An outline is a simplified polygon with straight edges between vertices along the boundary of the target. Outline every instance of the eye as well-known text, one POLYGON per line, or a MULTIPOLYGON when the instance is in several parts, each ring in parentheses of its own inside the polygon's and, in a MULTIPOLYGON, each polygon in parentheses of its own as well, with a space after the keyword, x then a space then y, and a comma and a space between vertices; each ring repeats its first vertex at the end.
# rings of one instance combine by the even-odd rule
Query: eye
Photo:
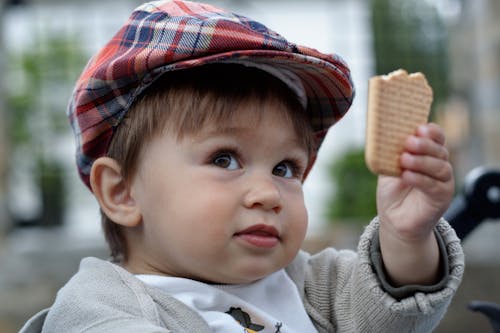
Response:
POLYGON ((235 170, 240 168, 241 167, 237 159, 234 155, 235 154, 227 152, 223 152, 215 155, 212 160, 212 164, 218 167, 231 170, 235 170))
POLYGON ((284 161, 286 162, 281 162, 273 168, 272 174, 279 177, 288 178, 292 178, 296 176, 297 174, 297 169, 295 165, 291 162, 288 162, 284 161))

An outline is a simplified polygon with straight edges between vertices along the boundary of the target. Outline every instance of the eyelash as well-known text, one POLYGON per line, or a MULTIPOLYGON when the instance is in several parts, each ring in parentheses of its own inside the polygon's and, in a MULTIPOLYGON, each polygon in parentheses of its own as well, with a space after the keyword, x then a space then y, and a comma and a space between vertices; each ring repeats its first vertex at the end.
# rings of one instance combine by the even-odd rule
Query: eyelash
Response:
POLYGON ((219 157, 226 154, 233 156, 241 165, 241 160, 239 151, 235 148, 227 148, 217 149, 214 153, 209 156, 208 161, 209 164, 214 164, 214 161, 219 157))
MULTIPOLYGON (((298 159, 294 158, 289 158, 281 161, 275 165, 273 169, 280 164, 285 164, 289 166, 291 170, 293 177, 298 178, 302 178, 303 174, 305 170, 304 163, 298 159)), ((233 148, 227 147, 229 148, 224 148, 216 150, 213 154, 211 154, 208 160, 208 163, 214 165, 215 160, 222 155, 228 154, 234 157, 240 165, 242 165, 239 151, 237 148, 233 148)))
POLYGON ((304 164, 302 162, 297 159, 292 158, 290 159, 286 159, 282 161, 277 164, 278 165, 282 163, 288 165, 290 168, 292 172, 293 177, 298 178, 302 178, 304 168, 302 164, 304 164))

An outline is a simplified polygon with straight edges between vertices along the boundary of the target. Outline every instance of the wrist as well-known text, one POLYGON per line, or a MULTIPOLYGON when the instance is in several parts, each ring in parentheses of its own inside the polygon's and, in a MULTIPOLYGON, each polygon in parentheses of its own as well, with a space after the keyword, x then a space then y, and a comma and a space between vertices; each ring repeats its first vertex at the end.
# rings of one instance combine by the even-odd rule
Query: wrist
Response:
POLYGON ((411 235, 401 234, 397 232, 383 230, 385 229, 381 224, 379 232, 380 246, 383 251, 403 255, 409 254, 410 255, 423 254, 432 249, 437 248, 437 241, 434 232, 431 230, 428 232, 417 235, 411 235))
POLYGON ((434 228, 437 223, 423 223, 416 225, 413 223, 405 223, 404 218, 399 221, 392 221, 380 215, 379 219, 380 223, 379 228, 379 233, 384 237, 394 242, 412 246, 418 246, 421 244, 427 244, 434 238, 434 228))
POLYGON ((384 266, 388 274, 388 277, 394 286, 399 286, 413 284, 429 285, 435 283, 439 278, 440 257, 439 246, 435 234, 432 229, 424 235, 419 235, 418 237, 405 235, 386 228, 382 223, 379 230, 380 249, 384 266))

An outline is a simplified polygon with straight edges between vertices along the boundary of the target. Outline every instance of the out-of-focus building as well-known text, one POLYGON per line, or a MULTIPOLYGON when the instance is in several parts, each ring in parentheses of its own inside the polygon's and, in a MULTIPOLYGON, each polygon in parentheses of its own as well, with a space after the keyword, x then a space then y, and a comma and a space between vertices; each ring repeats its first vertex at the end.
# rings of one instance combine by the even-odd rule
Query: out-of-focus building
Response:
POLYGON ((500 168, 500 19, 500 2, 496 0, 462 0, 460 15, 452 19, 450 23, 450 52, 452 89, 455 93, 455 97, 450 106, 451 113, 455 113, 455 120, 450 127, 458 127, 464 122, 457 118, 463 118, 464 110, 467 110, 469 128, 462 128, 464 141, 460 142, 460 156, 457 164, 461 175, 468 170, 478 165, 483 165, 500 168))
MULTIPOLYGON (((500 20, 500 2, 495 0, 484 0, 470 1, 462 0, 457 2, 461 7, 460 14, 450 20, 450 74, 453 94, 448 105, 445 114, 447 121, 447 131, 453 134, 450 138, 455 160, 455 168, 457 172, 457 179, 458 185, 469 170, 479 166, 484 166, 500 170, 500 20)), ((469 252, 469 259, 489 262, 500 265, 497 254, 500 249, 497 240, 500 236, 500 223, 485 223, 464 243, 469 252)), ((491 193, 492 199, 500 201, 499 191, 491 193)))
MULTIPOLYGON (((500 19, 500 0, 456 0, 438 2, 452 4, 453 8, 448 8, 454 13, 449 22, 449 37, 450 77, 452 96, 446 106, 445 119, 448 140, 451 147, 458 185, 462 185, 462 180, 469 171, 479 166, 483 166, 500 170, 500 19)), ((443 332, 482 332, 493 331, 485 318, 466 310, 467 303, 473 300, 480 300, 500 303, 500 284, 497 279, 500 274, 499 244, 500 234, 500 220, 486 220, 464 240, 463 244, 466 256, 466 268, 463 282, 456 299, 452 304, 446 317, 447 323, 441 327, 443 332), (461 323, 454 327, 451 323, 461 323)), ((492 199, 500 203, 500 188, 490 193, 492 199)))

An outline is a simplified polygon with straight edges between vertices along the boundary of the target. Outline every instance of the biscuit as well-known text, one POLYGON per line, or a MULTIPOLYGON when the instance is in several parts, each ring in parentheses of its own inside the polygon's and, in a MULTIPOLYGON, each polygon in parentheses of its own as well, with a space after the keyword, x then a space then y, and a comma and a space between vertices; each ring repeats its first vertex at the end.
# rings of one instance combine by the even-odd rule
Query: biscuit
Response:
POLYGON ((368 167, 373 173, 399 177, 401 169, 399 160, 407 137, 416 133, 417 126, 427 123, 433 96, 432 90, 423 74, 419 73, 408 74, 405 70, 400 69, 385 75, 372 77, 369 81, 368 105, 366 135, 365 160, 368 167))

